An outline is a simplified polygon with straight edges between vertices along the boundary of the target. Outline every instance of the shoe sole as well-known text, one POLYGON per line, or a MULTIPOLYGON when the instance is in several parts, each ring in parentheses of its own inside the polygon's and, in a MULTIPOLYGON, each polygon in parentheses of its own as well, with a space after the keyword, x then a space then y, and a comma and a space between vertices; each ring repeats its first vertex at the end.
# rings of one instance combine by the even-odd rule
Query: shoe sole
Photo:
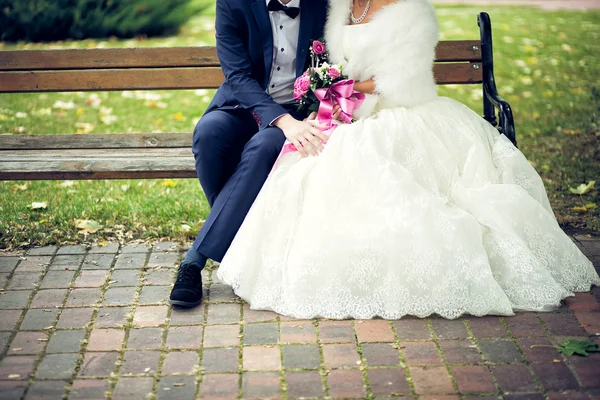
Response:
POLYGON ((169 304, 171 305, 188 308, 197 306, 201 304, 202 300, 202 299, 196 302, 187 302, 176 300, 169 300, 169 304))

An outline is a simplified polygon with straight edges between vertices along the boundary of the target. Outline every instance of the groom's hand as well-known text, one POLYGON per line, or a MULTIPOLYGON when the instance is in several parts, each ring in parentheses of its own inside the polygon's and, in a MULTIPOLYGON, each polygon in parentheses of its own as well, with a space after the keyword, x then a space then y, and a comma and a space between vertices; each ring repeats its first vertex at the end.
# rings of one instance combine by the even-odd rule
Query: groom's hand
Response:
POLYGON ((318 155, 323 149, 323 143, 327 143, 328 137, 321 132, 320 128, 326 129, 326 126, 320 125, 313 120, 298 121, 289 114, 287 114, 275 120, 273 124, 281 129, 286 137, 296 148, 302 156, 313 155, 318 155))

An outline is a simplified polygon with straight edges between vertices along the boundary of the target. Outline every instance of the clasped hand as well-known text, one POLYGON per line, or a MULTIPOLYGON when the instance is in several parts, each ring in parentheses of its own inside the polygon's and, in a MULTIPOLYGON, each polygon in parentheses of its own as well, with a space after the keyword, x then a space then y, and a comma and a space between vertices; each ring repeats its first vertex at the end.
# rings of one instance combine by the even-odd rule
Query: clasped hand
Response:
POLYGON ((288 114, 278 119, 274 124, 282 130, 287 140, 293 144, 302 156, 312 155, 316 156, 323 150, 324 146, 328 139, 326 135, 322 133, 322 129, 327 129, 328 127, 317 122, 316 113, 312 113, 308 118, 302 121, 297 120, 288 114))

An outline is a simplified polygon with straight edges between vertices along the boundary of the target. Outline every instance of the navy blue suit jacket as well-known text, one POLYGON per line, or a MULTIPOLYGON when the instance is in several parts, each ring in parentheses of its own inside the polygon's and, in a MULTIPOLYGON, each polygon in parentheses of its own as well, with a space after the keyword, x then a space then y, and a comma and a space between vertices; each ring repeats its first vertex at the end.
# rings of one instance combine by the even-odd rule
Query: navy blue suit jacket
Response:
MULTIPOLYGON (((206 110, 207 113, 217 109, 234 109, 241 108, 250 111, 261 129, 266 128, 274 119, 287 112, 283 107, 275 102, 266 92, 272 66, 273 54, 273 37, 269 14, 265 0, 216 0, 216 41, 218 57, 226 80, 217 91, 213 100, 206 110)), ((296 75, 300 76, 308 65, 308 51, 311 41, 322 38, 326 18, 327 0, 301 0, 300 28, 297 55, 296 75)))

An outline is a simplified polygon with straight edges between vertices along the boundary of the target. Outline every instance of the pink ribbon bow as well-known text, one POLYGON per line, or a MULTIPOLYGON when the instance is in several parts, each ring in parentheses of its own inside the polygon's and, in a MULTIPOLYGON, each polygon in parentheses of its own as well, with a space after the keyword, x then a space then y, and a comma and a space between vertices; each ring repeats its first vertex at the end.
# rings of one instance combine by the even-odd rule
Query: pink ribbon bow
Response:
MULTIPOLYGON (((344 123, 352 123, 352 113, 361 106, 365 98, 364 94, 354 90, 354 80, 342 80, 327 88, 316 89, 314 93, 319 100, 320 104, 317 114, 317 119, 319 123, 327 127, 323 132, 328 138, 338 126, 333 123, 333 109, 335 104, 339 105, 341 110, 340 117, 344 123)), ((284 145, 279 157, 289 152, 298 151, 293 143, 288 143, 284 145)))

